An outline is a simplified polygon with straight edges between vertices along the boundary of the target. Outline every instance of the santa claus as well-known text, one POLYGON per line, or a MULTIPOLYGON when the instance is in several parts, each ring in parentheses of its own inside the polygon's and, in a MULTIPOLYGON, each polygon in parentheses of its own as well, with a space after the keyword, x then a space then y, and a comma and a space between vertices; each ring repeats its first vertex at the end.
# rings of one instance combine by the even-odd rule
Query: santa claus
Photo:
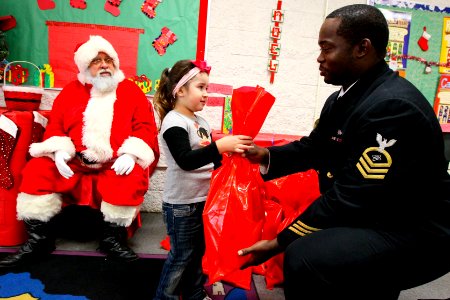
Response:
POLYGON ((17 201, 17 217, 25 222, 30 237, 17 253, 10 255, 0 262, 0 266, 13 266, 36 259, 55 250, 55 239, 50 230, 49 221, 61 211, 62 207, 68 204, 87 205, 99 209, 104 217, 103 236, 98 249, 111 258, 126 261, 135 261, 138 257, 127 244, 127 228, 133 221, 138 213, 148 187, 149 177, 149 169, 153 169, 159 154, 155 121, 151 104, 142 92, 132 81, 126 80, 121 70, 118 56, 112 45, 100 36, 91 36, 89 40, 80 46, 75 52, 74 59, 79 71, 78 80, 69 83, 55 99, 43 141, 30 146, 29 152, 33 158, 27 164, 22 173, 23 177, 17 201))

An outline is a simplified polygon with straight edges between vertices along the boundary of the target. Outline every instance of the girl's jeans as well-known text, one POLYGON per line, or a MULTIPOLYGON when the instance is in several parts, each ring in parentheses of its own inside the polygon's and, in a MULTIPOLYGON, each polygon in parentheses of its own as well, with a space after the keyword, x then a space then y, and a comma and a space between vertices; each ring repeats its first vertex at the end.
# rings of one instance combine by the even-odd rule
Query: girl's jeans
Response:
POLYGON ((170 240, 170 251, 163 267, 155 299, 179 299, 181 295, 183 300, 191 300, 204 299, 206 295, 204 291, 204 286, 205 278, 202 271, 202 257, 205 251, 205 245, 203 228, 202 213, 204 208, 205 202, 189 204, 171 204, 163 202, 162 212, 164 221, 170 240))

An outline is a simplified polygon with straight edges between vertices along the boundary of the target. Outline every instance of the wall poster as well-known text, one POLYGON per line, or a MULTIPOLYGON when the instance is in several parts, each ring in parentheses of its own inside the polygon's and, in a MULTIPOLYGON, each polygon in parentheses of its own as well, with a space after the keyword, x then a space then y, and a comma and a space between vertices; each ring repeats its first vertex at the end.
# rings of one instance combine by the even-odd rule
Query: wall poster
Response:
POLYGON ((389 24, 390 36, 389 45, 387 50, 389 54, 385 60, 390 63, 390 67, 398 72, 416 86, 424 95, 432 106, 433 106, 442 70, 442 65, 447 65, 441 61, 447 59, 448 53, 448 41, 444 44, 447 28, 444 20, 450 19, 450 7, 445 7, 429 4, 423 4, 414 1, 400 0, 368 0, 367 3, 376 7, 383 11, 389 24), (445 55, 440 53, 445 51, 445 55))
POLYGON ((7 61, 29 61, 40 66, 47 64, 53 69, 55 88, 61 88, 70 81, 75 79, 78 72, 73 60, 74 51, 77 45, 88 40, 89 35, 102 35, 112 43, 119 55, 121 67, 127 77, 146 78, 153 87, 148 93, 154 93, 154 89, 163 69, 171 66, 180 59, 203 59, 205 49, 207 10, 208 0, 138 0, 126 1, 90 0, 74 1, 70 0, 29 0, 25 1, 9 0, 0 0, 0 15, 8 16, 12 15, 17 21, 17 26, 6 32, 6 40, 9 50, 7 61))

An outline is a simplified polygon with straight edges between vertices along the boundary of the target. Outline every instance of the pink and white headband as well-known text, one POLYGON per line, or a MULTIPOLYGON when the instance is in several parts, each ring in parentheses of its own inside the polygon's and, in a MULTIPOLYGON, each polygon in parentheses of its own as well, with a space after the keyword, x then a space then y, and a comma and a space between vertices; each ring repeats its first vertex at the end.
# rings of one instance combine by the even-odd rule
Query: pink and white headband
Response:
POLYGON ((210 73, 211 67, 207 65, 207 62, 202 60, 203 61, 197 60, 192 60, 191 62, 196 66, 193 68, 187 73, 182 77, 176 85, 172 93, 172 94, 175 99, 177 93, 181 87, 185 85, 188 81, 201 72, 205 72, 208 74, 210 73))

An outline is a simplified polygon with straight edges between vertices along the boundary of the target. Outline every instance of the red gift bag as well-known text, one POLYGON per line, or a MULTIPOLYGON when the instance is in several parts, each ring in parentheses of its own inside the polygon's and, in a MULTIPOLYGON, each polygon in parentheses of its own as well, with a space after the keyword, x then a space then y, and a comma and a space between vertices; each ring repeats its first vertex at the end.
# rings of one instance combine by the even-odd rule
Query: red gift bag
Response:
MULTIPOLYGON (((318 181, 318 176, 315 170, 309 170, 305 172, 301 172, 271 180, 265 183, 267 198, 280 205, 283 213, 283 217, 280 223, 277 219, 272 226, 278 226, 275 234, 272 229, 269 236, 264 239, 272 239, 287 226, 293 222, 295 218, 299 215, 314 201, 320 196, 318 181)), ((263 266, 267 289, 272 289, 274 287, 282 284, 284 280, 283 273, 283 268, 284 254, 281 253, 265 262, 263 266)), ((273 222, 270 219, 265 222, 273 222)), ((267 223, 265 227, 270 226, 267 223)))
POLYGON ((318 181, 318 176, 316 170, 308 170, 308 171, 296 173, 269 181, 265 183, 268 198, 278 202, 282 207, 284 217, 282 223, 280 224, 279 231, 283 230, 288 225, 293 222, 295 218, 299 215, 314 201, 320 196, 318 181))
MULTIPOLYGON (((206 250, 203 260, 203 268, 208 277, 209 284, 222 280, 241 288, 250 289, 252 269, 239 270, 240 266, 248 259, 237 254, 238 250, 249 246, 260 240, 264 221, 264 183, 259 172, 259 166, 251 163, 239 154, 224 154, 222 162, 222 166, 213 172, 210 189, 203 214, 205 233, 206 250)), ((243 134, 255 137, 258 133, 270 109, 274 102, 275 98, 261 87, 242 87, 233 91, 231 106, 233 121, 233 134, 243 134)))
MULTIPOLYGON (((283 218, 283 213, 281 205, 273 200, 265 199, 264 201, 265 219, 261 239, 264 240, 269 240, 274 239, 277 235, 279 226, 283 218)), ((253 273, 256 274, 266 276, 267 270, 267 267, 265 263, 259 265, 252 268, 253 273)), ((267 274, 269 276, 271 274, 267 274)), ((266 287, 269 288, 269 286, 266 287)))

